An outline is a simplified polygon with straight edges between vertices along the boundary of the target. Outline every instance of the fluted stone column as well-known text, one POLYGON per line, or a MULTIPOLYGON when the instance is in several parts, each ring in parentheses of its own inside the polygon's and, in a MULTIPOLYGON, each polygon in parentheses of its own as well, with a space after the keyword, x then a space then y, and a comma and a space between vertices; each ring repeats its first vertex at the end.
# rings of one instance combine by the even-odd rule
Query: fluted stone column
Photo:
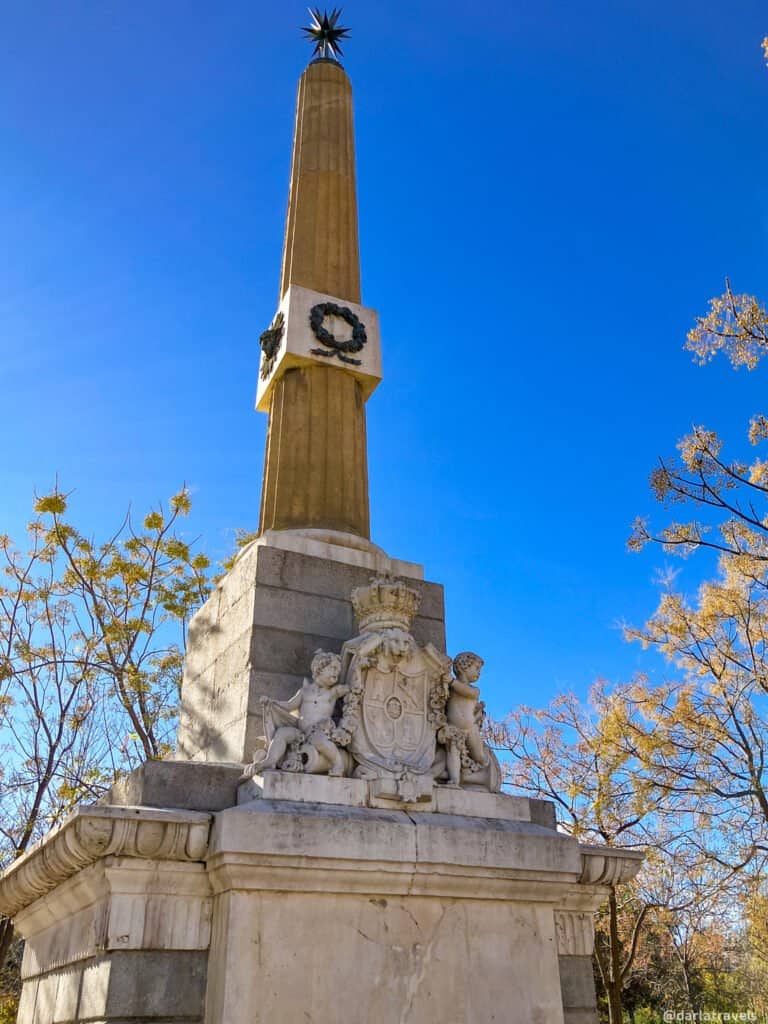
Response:
MULTIPOLYGON (((287 370, 275 384, 271 399, 259 531, 310 528, 322 528, 370 538, 365 411, 365 400, 360 382, 342 367, 315 364, 287 370)), ((289 199, 280 290, 281 298, 291 285, 298 285, 346 302, 360 303, 360 280, 351 84, 343 69, 333 61, 321 60, 308 65, 299 82, 289 199)))
POLYGON ((332 367, 307 366, 288 370, 275 385, 270 411, 263 485, 261 529, 318 528, 348 532, 369 538, 369 513, 365 406, 360 385, 354 377, 332 367))
POLYGON ((301 77, 298 91, 290 187, 280 290, 280 298, 292 283, 357 303, 361 300, 355 172, 352 96, 350 81, 342 67, 328 59, 310 63, 301 77))

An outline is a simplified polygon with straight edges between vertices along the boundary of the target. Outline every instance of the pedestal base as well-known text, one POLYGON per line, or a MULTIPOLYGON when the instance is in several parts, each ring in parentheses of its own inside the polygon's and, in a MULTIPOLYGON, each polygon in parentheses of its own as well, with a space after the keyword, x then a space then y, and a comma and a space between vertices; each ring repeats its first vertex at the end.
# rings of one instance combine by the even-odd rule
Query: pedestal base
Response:
POLYGON ((581 873, 581 856, 577 842, 529 822, 269 801, 262 799, 216 816, 209 855, 209 872, 215 894, 206 1019, 209 1024, 312 1020, 313 1024, 368 1020, 383 1024, 450 1022, 454 1024, 564 1024, 554 907, 581 873))
MULTIPOLYGON (((364 795, 353 780, 273 775, 256 800, 212 814, 182 810, 106 806, 80 809, 0 877, 0 912, 13 918, 26 943, 19 1024, 268 1024, 370 1022, 377 1024, 597 1024, 591 969, 594 912, 607 894, 606 886, 633 877, 642 858, 634 852, 583 846, 555 830, 542 802, 494 794, 475 794, 438 788, 434 804, 464 801, 464 814, 379 809, 354 805, 364 795)), ((231 768, 199 765, 193 773, 217 772, 209 797, 217 803, 229 785, 231 768)), ((159 792, 162 770, 143 774, 122 792, 159 792)), ((165 785, 178 781, 179 767, 170 765, 165 785)))

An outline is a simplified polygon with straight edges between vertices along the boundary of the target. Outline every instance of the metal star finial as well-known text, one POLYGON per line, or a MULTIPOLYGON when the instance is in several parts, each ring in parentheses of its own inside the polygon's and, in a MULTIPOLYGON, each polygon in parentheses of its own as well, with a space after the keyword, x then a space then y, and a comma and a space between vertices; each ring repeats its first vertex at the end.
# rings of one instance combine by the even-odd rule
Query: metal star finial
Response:
POLYGON ((315 42, 314 54, 317 58, 336 60, 337 56, 343 56, 343 52, 339 44, 340 40, 348 38, 350 30, 346 28, 338 27, 337 23, 342 11, 341 9, 333 8, 330 14, 325 10, 321 13, 318 6, 314 10, 310 8, 309 12, 314 24, 302 29, 306 36, 315 42))

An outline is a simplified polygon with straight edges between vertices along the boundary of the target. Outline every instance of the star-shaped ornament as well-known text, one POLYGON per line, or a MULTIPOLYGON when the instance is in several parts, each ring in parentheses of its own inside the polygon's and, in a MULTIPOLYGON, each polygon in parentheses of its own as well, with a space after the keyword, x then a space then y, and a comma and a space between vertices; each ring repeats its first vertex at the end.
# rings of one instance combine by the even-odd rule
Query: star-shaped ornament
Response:
POLYGON ((343 10, 334 8, 330 14, 325 9, 321 15, 320 8, 310 9, 309 12, 313 22, 311 26, 301 29, 308 38, 315 42, 315 47, 313 53, 317 58, 336 60, 337 56, 343 56, 343 52, 339 44, 340 40, 348 38, 350 30, 338 26, 338 20, 343 10))

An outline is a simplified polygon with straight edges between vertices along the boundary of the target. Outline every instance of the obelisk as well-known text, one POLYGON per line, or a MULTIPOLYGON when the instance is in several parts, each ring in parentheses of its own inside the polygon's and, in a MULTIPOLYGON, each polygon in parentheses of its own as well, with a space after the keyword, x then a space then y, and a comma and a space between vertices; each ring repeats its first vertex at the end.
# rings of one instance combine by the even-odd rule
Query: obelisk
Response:
POLYGON ((285 335, 268 371, 266 351, 263 356, 257 408, 269 410, 269 421, 261 501, 260 534, 270 530, 317 529, 370 538, 365 401, 380 378, 376 316, 360 306, 361 298, 351 81, 335 57, 339 39, 319 38, 315 58, 301 75, 298 90, 288 206, 279 297, 285 335), (327 307, 349 310, 347 321, 333 313, 322 316, 322 326, 343 346, 353 346, 351 317, 355 317, 365 332, 365 343, 353 353, 320 343, 307 319, 313 309, 317 320, 327 307))
POLYGON ((636 875, 641 854, 582 844, 556 828, 553 804, 499 792, 499 767, 479 732, 483 712, 475 687, 483 658, 466 651, 451 659, 446 653, 441 586, 423 581, 420 567, 390 559, 369 542, 363 404, 380 378, 377 319, 360 300, 349 82, 334 59, 344 34, 334 12, 313 12, 317 59, 301 78, 279 309, 262 340, 257 406, 270 414, 261 533, 242 553, 189 625, 177 759, 146 762, 114 785, 107 801, 80 807, 0 876, 0 914, 12 918, 25 943, 19 1024, 339 1024, 435 1024, 598 1024, 592 966, 593 916, 613 886, 636 875), (264 727, 266 756, 253 756, 264 727))
POLYGON ((442 649, 445 643, 443 587, 424 581, 421 565, 391 558, 370 541, 365 403, 382 378, 378 314, 361 303, 351 82, 337 59, 346 30, 337 28, 338 11, 324 18, 318 12, 312 34, 316 53, 299 81, 278 309, 261 337, 256 409, 269 415, 258 538, 248 547, 190 623, 177 747, 178 756, 212 762, 248 762, 263 729, 260 697, 287 698, 300 686, 316 648, 338 652, 355 627, 350 592, 380 572, 412 580, 423 596, 413 635, 442 649))

